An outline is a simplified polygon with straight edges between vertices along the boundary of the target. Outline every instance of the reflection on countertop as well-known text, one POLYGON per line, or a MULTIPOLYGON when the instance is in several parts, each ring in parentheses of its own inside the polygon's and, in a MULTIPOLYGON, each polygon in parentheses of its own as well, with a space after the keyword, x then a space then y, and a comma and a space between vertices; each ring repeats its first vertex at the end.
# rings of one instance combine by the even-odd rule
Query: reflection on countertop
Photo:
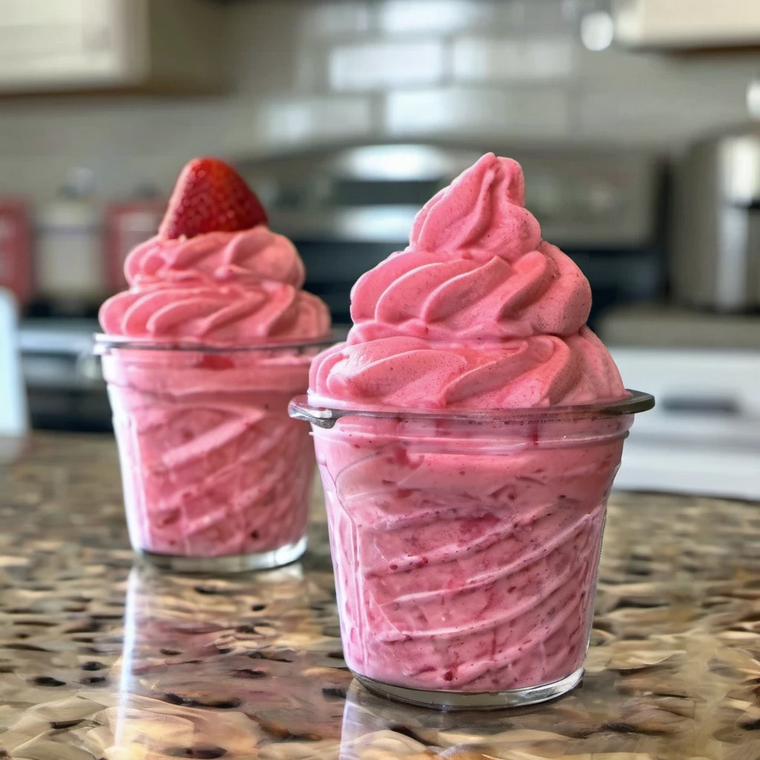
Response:
POLYGON ((751 758, 760 752, 758 619, 760 615, 760 512, 757 504, 648 494, 612 496, 592 644, 583 685, 564 699, 530 708, 486 713, 442 713, 395 704, 373 696, 353 682, 342 658, 322 507, 316 503, 310 549, 303 562, 273 571, 222 577, 164 575, 133 563, 123 519, 116 450, 110 436, 35 435, 29 453, 14 465, 0 466, 0 510, 5 528, 0 543, 0 757, 61 759, 250 758, 445 758, 465 760, 492 758, 600 757, 751 758))

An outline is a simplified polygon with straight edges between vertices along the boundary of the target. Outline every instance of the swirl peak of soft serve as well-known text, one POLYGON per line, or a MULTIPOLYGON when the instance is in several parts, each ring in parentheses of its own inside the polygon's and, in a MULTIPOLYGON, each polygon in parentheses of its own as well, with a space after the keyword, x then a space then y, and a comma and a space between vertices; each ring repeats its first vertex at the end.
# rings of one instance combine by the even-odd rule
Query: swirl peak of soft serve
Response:
POLYGON ((419 211, 412 228, 409 245, 363 275, 353 287, 351 312, 354 323, 346 342, 324 353, 312 365, 311 398, 316 403, 366 407, 437 408, 513 408, 589 402, 622 397, 626 394, 614 363, 600 340, 585 326, 592 300, 588 281, 571 259, 551 244, 542 241, 539 223, 524 206, 524 177, 518 162, 488 153, 435 196, 419 211))
POLYGON ((304 266, 292 242, 261 224, 247 230, 211 232, 188 238, 170 239, 156 236, 136 247, 125 260, 125 273, 130 289, 107 300, 100 310, 100 325, 108 334, 170 342, 194 342, 208 345, 235 346, 280 340, 309 340, 322 338, 329 332, 330 320, 328 309, 321 300, 303 290, 304 266))

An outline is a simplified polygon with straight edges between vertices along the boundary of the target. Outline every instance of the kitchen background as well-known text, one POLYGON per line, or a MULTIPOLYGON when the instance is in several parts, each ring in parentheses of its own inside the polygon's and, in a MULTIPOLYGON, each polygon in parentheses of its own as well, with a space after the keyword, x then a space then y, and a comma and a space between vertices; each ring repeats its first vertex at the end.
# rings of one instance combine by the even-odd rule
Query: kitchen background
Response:
MULTIPOLYGON (((60 429, 107 430, 109 410, 96 365, 88 357, 97 303, 120 285, 120 263, 128 248, 154 231, 179 168, 195 154, 233 159, 272 209, 273 226, 296 239, 310 273, 309 287, 329 301, 339 321, 347 321, 347 290, 357 275, 403 244, 413 212, 441 185, 486 149, 515 156, 525 163, 530 206, 542 222, 546 238, 568 249, 592 281, 596 299, 593 325, 611 346, 628 385, 656 393, 660 406, 639 421, 617 484, 627 487, 687 490, 760 497, 760 232, 760 132, 751 119, 760 112, 760 5, 749 0, 358 0, 341 2, 282 0, 0 0, 0 281, 15 290, 20 306, 20 367, 33 426, 60 429)), ((21 432, 28 419, 9 338, 0 336, 0 431, 21 432)), ((0 325, 15 321, 0 298, 0 325)))

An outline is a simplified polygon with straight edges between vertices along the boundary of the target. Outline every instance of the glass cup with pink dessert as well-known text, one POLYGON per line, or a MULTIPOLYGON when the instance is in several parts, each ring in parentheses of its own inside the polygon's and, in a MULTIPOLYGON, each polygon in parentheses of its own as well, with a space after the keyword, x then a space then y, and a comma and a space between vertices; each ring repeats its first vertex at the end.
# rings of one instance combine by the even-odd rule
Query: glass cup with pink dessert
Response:
POLYGON ((539 224, 524 206, 524 178, 517 162, 487 154, 426 204, 415 219, 408 248, 394 254, 359 279, 352 292, 352 328, 346 341, 325 351, 312 363, 309 393, 292 401, 291 415, 311 422, 328 514, 345 659, 355 675, 370 690, 413 704, 451 708, 492 708, 535 703, 561 695, 580 682, 591 626, 606 503, 634 414, 654 406, 651 395, 625 390, 610 353, 586 325, 592 299, 588 281, 568 256, 542 239, 539 224))
POLYGON ((289 418, 286 406, 294 394, 306 392, 311 358, 329 343, 330 319, 326 305, 303 289, 304 265, 290 240, 269 230, 265 210, 244 181, 228 164, 204 157, 190 162, 182 171, 157 235, 134 249, 124 263, 129 290, 112 297, 101 306, 100 320, 104 333, 95 337, 107 381, 120 457, 129 534, 135 551, 159 566, 180 571, 233 571, 274 567, 296 560, 304 552, 314 464, 313 448, 306 427, 289 418))

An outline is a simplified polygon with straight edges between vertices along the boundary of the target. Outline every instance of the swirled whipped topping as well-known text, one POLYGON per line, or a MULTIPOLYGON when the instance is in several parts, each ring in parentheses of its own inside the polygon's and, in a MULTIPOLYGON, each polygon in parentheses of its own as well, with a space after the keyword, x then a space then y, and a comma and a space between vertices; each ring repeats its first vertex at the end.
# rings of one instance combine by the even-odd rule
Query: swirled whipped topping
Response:
POLYGON ((237 346, 277 340, 308 340, 323 338, 329 332, 330 318, 326 305, 314 295, 303 291, 304 266, 293 244, 284 236, 274 233, 264 224, 246 230, 211 232, 188 238, 169 239, 157 236, 136 247, 125 260, 125 273, 130 289, 107 300, 100 309, 100 324, 107 334, 172 342, 193 342, 216 346, 237 346))
POLYGON ((286 237, 274 233, 267 227, 267 214, 257 197, 233 167, 216 158, 202 157, 191 160, 181 171, 157 235, 134 249, 125 260, 125 275, 130 289, 109 299, 101 307, 99 316, 102 329, 109 335, 154 341, 166 345, 182 343, 223 347, 244 347, 261 343, 310 341, 325 338, 330 329, 330 315, 323 301, 303 291, 304 266, 293 244, 286 237))
POLYGON ((571 259, 556 247, 542 240, 539 223, 525 207, 524 174, 518 162, 488 153, 435 196, 417 214, 408 245, 362 276, 353 287, 351 313, 354 324, 346 341, 317 357, 311 368, 310 395, 312 403, 363 408, 452 409, 520 408, 592 402, 626 396, 619 374, 607 349, 586 325, 591 305, 589 282, 571 259))

